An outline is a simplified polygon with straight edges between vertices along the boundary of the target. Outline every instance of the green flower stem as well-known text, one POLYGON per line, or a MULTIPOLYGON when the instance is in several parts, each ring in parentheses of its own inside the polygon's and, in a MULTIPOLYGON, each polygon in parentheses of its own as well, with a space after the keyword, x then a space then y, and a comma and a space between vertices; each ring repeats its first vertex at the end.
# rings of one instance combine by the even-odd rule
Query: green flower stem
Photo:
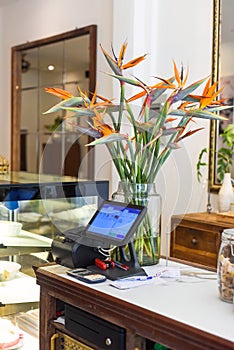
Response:
POLYGON ((147 123, 149 120, 149 114, 151 102, 151 100, 148 94, 147 98, 146 105, 144 109, 144 121, 147 123))
POLYGON ((147 159, 146 167, 148 167, 148 171, 146 181, 148 183, 153 183, 159 169, 157 169, 157 164, 159 160, 158 151, 159 153, 160 144, 161 144, 159 140, 158 140, 155 145, 154 150, 152 147, 150 157, 151 158, 147 159), (155 170, 156 168, 156 172, 155 170))
POLYGON ((130 117, 131 122, 133 127, 133 131, 135 139, 136 145, 138 142, 138 134, 135 121, 135 116, 129 104, 130 103, 126 103, 126 105, 127 111, 130 117))
POLYGON ((131 142, 128 137, 127 141, 130 153, 132 165, 133 165, 132 168, 132 174, 131 172, 132 178, 132 183, 135 183, 136 181, 135 174, 137 173, 136 170, 136 162, 135 160, 133 147, 131 142))
MULTIPOLYGON (((149 178, 149 182, 153 182, 162 166, 165 162, 167 158, 168 158, 172 151, 171 147, 170 149, 170 144, 175 140, 179 132, 178 130, 178 132, 172 135, 169 140, 166 146, 164 146, 164 148, 159 157, 156 157, 156 162, 153 166, 154 171, 151 173, 151 177, 149 178)), ((181 126, 185 126, 187 122, 190 118, 189 117, 185 117, 184 119, 183 117, 178 125, 179 127, 181 126)))
POLYGON ((154 241, 155 237, 153 237, 153 233, 151 228, 151 226, 152 228, 151 223, 149 223, 150 227, 149 225, 150 230, 147 233, 148 239, 146 240, 147 244, 149 244, 148 249, 150 253, 149 257, 150 256, 155 257, 156 253, 155 250, 154 241), (148 241, 149 239, 149 242, 148 241))
POLYGON ((120 158, 119 158, 114 146, 112 143, 108 143, 107 146, 108 149, 110 153, 117 170, 118 170, 119 175, 122 181, 126 181, 125 171, 123 170, 126 168, 122 167, 122 166, 120 158))
POLYGON ((154 182, 154 178, 152 182, 152 175, 154 172, 156 162, 158 158, 158 154, 160 146, 160 141, 158 140, 154 145, 154 146, 150 148, 147 152, 148 152, 150 156, 151 157, 147 160, 146 167, 148 163, 148 167, 147 182, 147 183, 151 183, 154 182))
POLYGON ((169 148, 167 148, 165 147, 157 161, 157 166, 156 164, 155 169, 151 176, 151 178, 149 180, 153 182, 162 166, 165 162, 168 157, 171 153, 172 150, 169 148))
MULTIPOLYGON (((155 263, 157 258, 156 253, 154 239, 155 241, 156 237, 153 237, 152 224, 150 217, 151 216, 147 213, 143 220, 141 224, 137 229, 135 234, 134 247, 140 262, 143 262, 144 252, 148 257, 148 258, 152 259, 152 262, 155 263)), ((143 193, 139 192, 138 185, 137 183, 132 183, 133 200, 131 201, 135 204, 148 206, 149 204, 148 202, 149 198, 146 193, 143 193)))
POLYGON ((122 153, 122 157, 120 157, 124 160, 125 164, 124 162, 124 167, 126 167, 126 164, 129 170, 130 172, 132 168, 132 166, 131 162, 128 157, 125 149, 123 144, 121 143, 123 142, 118 142, 119 144, 119 150, 121 155, 122 153))
POLYGON ((117 124, 115 120, 115 118, 112 112, 108 112, 107 114, 108 114, 110 118, 114 129, 117 131, 117 124))
MULTIPOLYGON (((115 128, 116 132, 119 133, 121 128, 122 119, 124 107, 125 95, 125 83, 120 81, 120 103, 119 107, 118 120, 117 124, 115 128)), ((117 154, 120 154, 121 150, 120 151, 121 146, 121 142, 117 142, 117 154)), ((118 169, 119 173, 121 171, 122 173, 121 169, 118 169)))
POLYGON ((125 93, 125 83, 120 81, 120 102, 118 118, 117 130, 115 131, 119 132, 121 127, 123 113, 124 109, 125 93))
POLYGON ((120 157, 120 161, 121 165, 123 168, 126 174, 126 176, 129 182, 132 182, 134 177, 134 172, 132 160, 130 159, 129 158, 126 152, 123 147, 121 147, 122 155, 118 156, 120 157))
POLYGON ((157 121, 156 121, 152 131, 151 137, 150 141, 151 140, 154 138, 154 135, 158 135, 157 134, 163 127, 165 123, 165 121, 167 117, 169 109, 169 104, 168 99, 163 106, 161 111, 158 117, 157 116, 157 121))

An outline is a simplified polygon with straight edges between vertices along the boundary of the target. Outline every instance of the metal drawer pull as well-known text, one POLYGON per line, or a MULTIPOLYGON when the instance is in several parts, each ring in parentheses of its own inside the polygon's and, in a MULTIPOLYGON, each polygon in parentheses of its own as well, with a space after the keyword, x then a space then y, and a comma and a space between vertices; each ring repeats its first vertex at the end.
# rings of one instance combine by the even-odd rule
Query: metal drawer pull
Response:
POLYGON ((196 238, 197 237, 193 237, 191 240, 192 245, 196 245, 198 242, 196 238))
POLYGON ((108 346, 112 345, 112 342, 110 338, 106 338, 106 341, 105 342, 107 346, 108 346))

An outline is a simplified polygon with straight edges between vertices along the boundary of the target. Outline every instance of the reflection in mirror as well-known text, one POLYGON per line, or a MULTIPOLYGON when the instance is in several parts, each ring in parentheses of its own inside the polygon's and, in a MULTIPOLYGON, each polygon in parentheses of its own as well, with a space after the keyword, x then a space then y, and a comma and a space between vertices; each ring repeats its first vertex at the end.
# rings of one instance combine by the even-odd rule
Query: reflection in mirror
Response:
POLYGON ((45 87, 57 87, 68 91, 72 94, 77 95, 77 87, 90 92, 95 90, 96 68, 96 26, 92 25, 48 38, 12 47, 12 137, 11 170, 16 171, 24 171, 28 172, 63 176, 64 175, 73 176, 86 179, 94 179, 93 170, 94 154, 93 150, 84 146, 90 142, 88 135, 80 134, 75 126, 88 123, 86 118, 78 119, 72 117, 72 122, 62 119, 66 116, 61 110, 57 113, 42 115, 53 105, 61 100, 45 92, 45 87))
MULTIPOLYGON (((219 80, 223 89, 219 98, 224 98, 226 99, 225 103, 229 105, 234 105, 234 63, 233 59, 234 39, 234 24, 233 20, 234 16, 234 0, 213 0, 213 33, 212 76, 213 81, 219 80)), ((220 136, 229 124, 234 124, 234 110, 231 108, 224 111, 224 115, 227 119, 225 122, 211 121, 210 142, 210 152, 209 173, 210 191, 218 191, 220 184, 218 170, 218 155, 217 151, 223 146, 222 137, 220 136)), ((234 178, 234 163, 231 169, 232 178, 234 178)))

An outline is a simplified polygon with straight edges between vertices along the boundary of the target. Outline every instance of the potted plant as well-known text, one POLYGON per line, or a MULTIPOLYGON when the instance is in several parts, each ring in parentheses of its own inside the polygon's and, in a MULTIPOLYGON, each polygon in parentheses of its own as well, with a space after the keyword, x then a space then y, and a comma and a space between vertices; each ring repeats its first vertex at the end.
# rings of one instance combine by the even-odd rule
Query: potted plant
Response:
MULTIPOLYGON (((218 208, 220 212, 228 212, 233 201, 233 189, 231 175, 231 171, 233 163, 234 143, 234 124, 228 124, 223 130, 223 131, 220 135, 222 144, 220 148, 216 151, 217 155, 217 178, 221 184, 221 187, 218 194, 218 208)), ((197 165, 197 176, 199 183, 202 176, 201 168, 208 165, 203 159, 204 155, 208 152, 207 148, 203 148, 199 155, 197 165)))

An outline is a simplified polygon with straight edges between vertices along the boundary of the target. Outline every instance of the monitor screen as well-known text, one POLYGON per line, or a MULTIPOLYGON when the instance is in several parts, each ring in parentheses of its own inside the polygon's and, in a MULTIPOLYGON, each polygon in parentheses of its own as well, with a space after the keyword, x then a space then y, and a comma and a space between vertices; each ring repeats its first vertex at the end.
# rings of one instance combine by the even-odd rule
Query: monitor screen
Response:
POLYGON ((117 202, 113 201, 104 201, 95 213, 88 224, 86 228, 86 238, 97 239, 98 241, 102 241, 110 245, 120 246, 124 245, 130 241, 137 228, 144 216, 146 212, 146 207, 138 205, 126 203, 117 202))

